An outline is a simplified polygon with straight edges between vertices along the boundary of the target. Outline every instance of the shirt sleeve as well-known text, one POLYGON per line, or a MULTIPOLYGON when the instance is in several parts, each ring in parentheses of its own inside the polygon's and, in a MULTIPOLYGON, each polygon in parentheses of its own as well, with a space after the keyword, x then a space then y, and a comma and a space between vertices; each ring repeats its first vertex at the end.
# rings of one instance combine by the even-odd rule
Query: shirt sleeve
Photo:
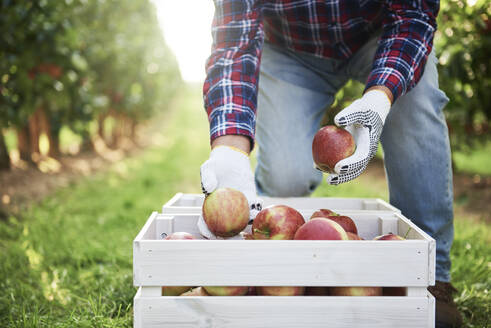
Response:
POLYGON ((432 49, 434 35, 436 28, 436 19, 439 9, 439 1, 422 0, 414 1, 401 0, 399 1, 386 1, 386 7, 388 14, 384 22, 384 31, 382 35, 376 52, 372 69, 367 81, 366 89, 379 85, 385 86, 392 91, 395 100, 400 96, 414 87, 422 76, 427 59, 432 49))
POLYGON ((250 0, 215 0, 215 13, 212 25, 212 35, 213 39, 212 52, 206 63, 206 77, 203 87, 204 106, 207 112, 210 125, 210 137, 211 141, 220 136, 234 134, 249 136, 253 147, 254 140, 257 98, 257 92, 259 76, 260 56, 264 39, 259 5, 260 1, 250 0))

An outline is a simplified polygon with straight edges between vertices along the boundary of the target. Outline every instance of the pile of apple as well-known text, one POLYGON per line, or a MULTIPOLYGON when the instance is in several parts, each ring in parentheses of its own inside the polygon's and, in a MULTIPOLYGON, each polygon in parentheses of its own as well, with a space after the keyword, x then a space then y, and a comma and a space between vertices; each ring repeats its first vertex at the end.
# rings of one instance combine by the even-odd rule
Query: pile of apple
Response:
MULTIPOLYGON (((203 217, 211 232, 220 237, 231 237, 241 233, 243 239, 250 240, 364 240, 358 234, 358 230, 355 223, 350 217, 338 214, 328 209, 321 209, 313 213, 308 221, 294 208, 284 205, 276 205, 268 207, 259 212, 253 221, 251 233, 242 233, 249 223, 249 208, 247 200, 241 192, 230 188, 220 188, 206 197, 203 206, 203 217)), ((170 286, 162 288, 162 295, 201 296, 233 296, 254 295, 277 296, 318 295, 347 296, 373 296, 388 295, 392 296, 405 295, 405 289, 397 287, 386 288, 378 287, 314 287, 292 286, 260 286, 256 287, 242 286, 213 286, 191 287, 170 286)), ((186 232, 175 232, 164 239, 195 239, 192 235, 186 232)), ((391 233, 376 237, 374 240, 404 240, 403 237, 391 233)))

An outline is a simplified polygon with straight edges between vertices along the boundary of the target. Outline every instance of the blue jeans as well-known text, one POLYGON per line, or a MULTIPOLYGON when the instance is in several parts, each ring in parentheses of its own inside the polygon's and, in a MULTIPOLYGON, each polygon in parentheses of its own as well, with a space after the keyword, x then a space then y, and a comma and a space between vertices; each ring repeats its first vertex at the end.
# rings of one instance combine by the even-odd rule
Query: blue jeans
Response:
MULTIPOLYGON (((294 52, 265 43, 263 51, 260 72, 256 135, 258 150, 255 177, 258 194, 277 197, 306 196, 313 192, 322 180, 322 174, 313 168, 311 148, 313 137, 319 128, 325 109, 333 103, 336 92, 351 78, 364 83, 370 71, 377 44, 377 38, 373 38, 349 60, 322 59, 308 54, 294 52)), ((397 99, 393 105, 386 120, 381 138, 391 203, 437 241, 436 258, 436 280, 449 282, 450 259, 449 254, 453 238, 453 194, 450 150, 447 127, 442 110, 449 98, 438 87, 437 57, 431 53, 426 64, 424 73, 420 81, 411 91, 397 99)))

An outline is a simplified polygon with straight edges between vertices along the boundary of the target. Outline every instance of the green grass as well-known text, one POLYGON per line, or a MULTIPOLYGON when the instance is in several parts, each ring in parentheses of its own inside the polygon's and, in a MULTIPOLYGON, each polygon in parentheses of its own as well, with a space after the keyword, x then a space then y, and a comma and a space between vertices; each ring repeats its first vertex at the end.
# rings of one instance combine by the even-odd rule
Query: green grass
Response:
POLYGON ((453 157, 457 171, 461 172, 491 176, 491 141, 488 141, 485 145, 479 146, 471 151, 464 151, 454 152, 453 157))
MULTIPOLYGON (((132 241, 152 211, 156 210, 176 192, 200 192, 199 167, 209 154, 208 125, 202 106, 199 88, 189 88, 182 91, 172 110, 165 115, 157 129, 148 132, 160 145, 146 150, 139 155, 116 164, 109 169, 67 187, 28 209, 19 217, 10 217, 7 222, 0 223, 0 327, 132 327, 132 299, 136 291, 132 284, 132 241)), ((456 218, 456 237, 452 255, 454 280, 461 293, 457 299, 466 317, 467 327, 485 327, 489 316, 490 256, 491 229, 489 225, 456 218)), ((335 187, 324 184, 316 191, 315 196, 364 197, 379 197, 387 199, 386 181, 362 176, 358 181, 335 187)))

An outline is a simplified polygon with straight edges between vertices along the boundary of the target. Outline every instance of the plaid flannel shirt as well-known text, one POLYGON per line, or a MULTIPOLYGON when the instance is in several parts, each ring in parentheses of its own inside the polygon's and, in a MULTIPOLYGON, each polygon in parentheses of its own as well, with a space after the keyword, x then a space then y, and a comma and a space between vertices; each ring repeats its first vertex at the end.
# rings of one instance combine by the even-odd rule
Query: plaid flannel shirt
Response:
POLYGON ((366 83, 366 88, 378 85, 385 86, 391 90, 395 99, 415 86, 421 76, 428 56, 431 51, 439 4, 439 0, 402 0, 396 1, 364 0, 215 0, 215 13, 212 25, 213 45, 211 54, 206 63, 207 76, 203 87, 204 103, 209 118, 211 140, 223 135, 237 134, 248 136, 254 142, 255 125, 260 59, 264 39, 276 45, 296 51, 309 53, 324 58, 348 59, 378 30, 383 29, 370 74, 366 83))

